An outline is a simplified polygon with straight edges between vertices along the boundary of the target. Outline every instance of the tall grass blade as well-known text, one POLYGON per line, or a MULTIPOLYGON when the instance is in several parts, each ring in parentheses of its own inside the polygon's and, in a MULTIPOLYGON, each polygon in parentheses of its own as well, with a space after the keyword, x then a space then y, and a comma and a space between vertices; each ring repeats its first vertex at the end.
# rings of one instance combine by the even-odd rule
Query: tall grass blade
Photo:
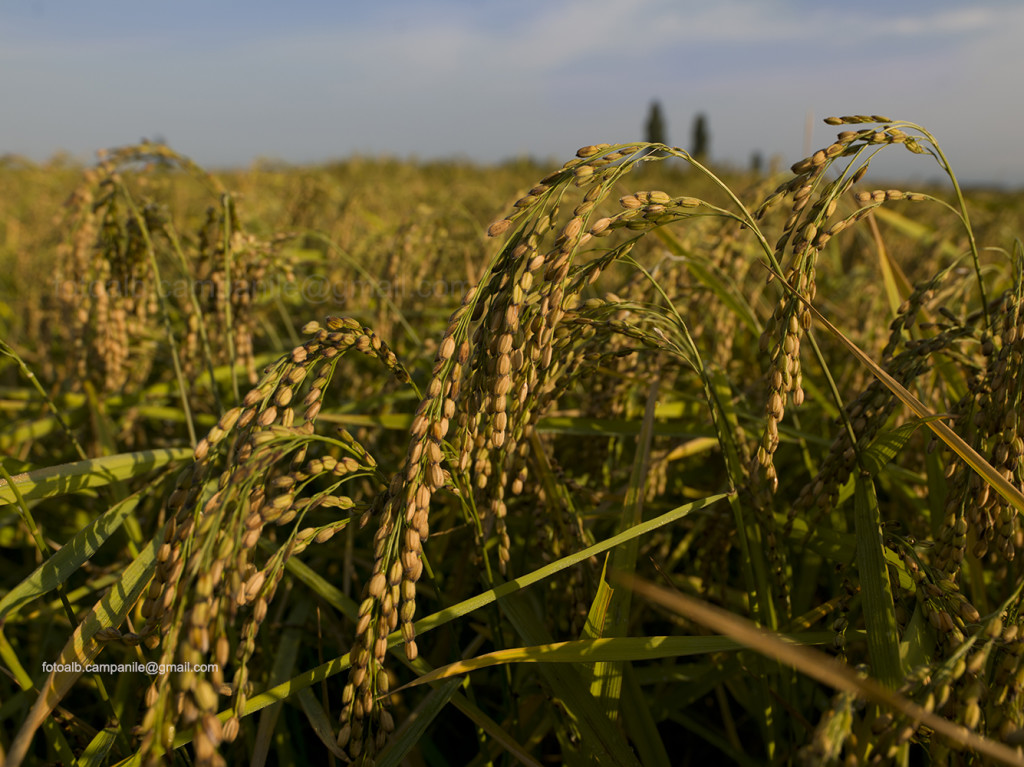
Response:
MULTIPOLYGON (((43 468, 13 476, 18 490, 26 501, 80 492, 87 489, 105 486, 118 481, 134 478, 170 464, 190 459, 194 453, 189 447, 146 450, 103 457, 43 468)), ((12 489, 5 480, 0 480, 0 505, 14 502, 16 497, 12 489)))
POLYGON ((930 712, 868 677, 863 677, 839 661, 819 651, 795 645, 779 635, 765 630, 740 617, 680 593, 671 591, 637 579, 620 583, 624 587, 631 588, 638 594, 714 631, 732 638, 766 657, 793 668, 813 679, 839 691, 854 694, 863 699, 889 708, 930 728, 949 741, 1005 764, 1024 767, 1024 756, 1014 749, 979 735, 969 729, 930 712))
MULTIPOLYGON (((436 669, 394 690, 392 694, 405 689, 472 672, 476 670, 513 663, 552 663, 627 662, 730 652, 744 649, 747 645, 728 637, 688 636, 647 636, 574 640, 500 650, 452 663, 436 669)), ((834 638, 834 632, 819 631, 788 635, 787 640, 799 645, 818 645, 830 643, 834 638)))
POLYGON ((374 760, 376 767, 399 767, 423 736, 427 729, 449 702, 460 686, 460 680, 451 680, 445 684, 437 686, 417 707, 396 731, 385 748, 374 760))
POLYGON ((157 541, 152 541, 123 572, 116 586, 108 591, 79 624, 58 657, 53 661, 59 669, 50 673, 28 717, 14 738, 7 756, 6 767, 18 767, 27 755, 33 736, 40 725, 70 690, 88 666, 100 653, 102 645, 94 636, 99 630, 120 625, 149 582, 156 564, 157 541))
MULTIPOLYGON (((579 730, 581 746, 585 755, 599 765, 614 765, 618 767, 641 767, 639 762, 620 731, 609 719, 601 708, 599 701, 592 697, 580 674, 574 669, 561 664, 544 664, 538 667, 553 695, 558 699, 579 730)), ((550 634, 524 594, 516 593, 502 598, 497 602, 523 641, 533 644, 550 644, 550 634)))
POLYGON ((868 475, 861 474, 855 477, 854 515, 857 540, 857 569, 863 597, 863 611, 867 633, 868 651, 873 673, 887 687, 896 688, 904 681, 904 673, 900 660, 898 627, 895 615, 895 606, 885 556, 885 549, 881 525, 881 518, 872 478, 868 475))
POLYGON ((128 515, 134 511, 139 501, 139 495, 134 495, 116 504, 65 543, 58 551, 0 599, 0 622, 34 599, 47 593, 68 580, 100 547, 123 523, 128 515))
MULTIPOLYGON (((651 443, 653 436, 654 415, 660 381, 656 381, 650 386, 640 435, 637 441, 637 448, 620 520, 620 529, 623 533, 642 522, 646 480, 649 474, 651 443)), ((594 667, 596 695, 606 714, 613 722, 618 719, 623 670, 621 663, 600 661, 594 667)), ((624 637, 628 632, 630 616, 631 592, 612 589, 602 637, 624 637)), ((639 542, 636 537, 611 551, 610 560, 612 569, 629 574, 635 573, 639 542)))

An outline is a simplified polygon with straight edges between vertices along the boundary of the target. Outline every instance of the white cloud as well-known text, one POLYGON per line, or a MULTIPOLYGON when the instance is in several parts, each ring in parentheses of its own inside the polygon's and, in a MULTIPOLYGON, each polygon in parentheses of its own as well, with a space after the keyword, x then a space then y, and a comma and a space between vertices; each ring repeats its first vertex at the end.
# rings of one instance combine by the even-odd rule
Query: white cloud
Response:
POLYGON ((894 18, 885 23, 885 32, 890 35, 922 36, 956 34, 979 31, 995 32, 1005 19, 1005 11, 1000 11, 994 8, 969 7, 946 10, 933 15, 911 14, 894 18))

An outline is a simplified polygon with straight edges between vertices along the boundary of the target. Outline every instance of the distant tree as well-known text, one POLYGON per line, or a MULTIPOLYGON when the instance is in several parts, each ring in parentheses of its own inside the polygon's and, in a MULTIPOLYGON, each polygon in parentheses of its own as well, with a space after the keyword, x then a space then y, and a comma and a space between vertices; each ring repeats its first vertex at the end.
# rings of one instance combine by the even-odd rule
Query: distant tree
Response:
POLYGON ((751 158, 751 172, 756 175, 761 175, 763 171, 763 157, 760 151, 753 151, 751 158))
POLYGON ((697 160, 703 162, 707 157, 709 153, 710 138, 707 126, 707 119, 703 113, 699 113, 696 117, 694 121, 692 143, 692 156, 697 160))
POLYGON ((661 109, 660 103, 656 100, 651 103, 646 124, 646 142, 655 143, 667 144, 665 124, 661 109))

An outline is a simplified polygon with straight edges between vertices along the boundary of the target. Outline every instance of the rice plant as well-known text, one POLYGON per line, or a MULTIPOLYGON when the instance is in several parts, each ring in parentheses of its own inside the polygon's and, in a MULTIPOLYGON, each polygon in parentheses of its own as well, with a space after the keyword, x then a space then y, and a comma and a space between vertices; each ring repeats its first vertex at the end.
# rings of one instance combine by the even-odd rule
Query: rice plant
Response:
MULTIPOLYGON (((1024 367, 1023 252, 1006 206, 974 212, 935 138, 921 126, 870 114, 826 119, 841 130, 834 141, 770 180, 718 172, 675 147, 646 143, 586 145, 557 171, 505 167, 485 185, 457 166, 415 177, 395 165, 284 172, 254 169, 228 186, 162 145, 118 149, 84 172, 52 237, 34 241, 54 277, 53 292, 26 292, 24 320, 8 319, 3 385, 11 422, 0 433, 4 453, 0 542, 10 552, 0 595, 0 743, 8 764, 295 763, 329 760, 367 764, 688 764, 713 759, 741 764, 1024 763, 1020 611, 1024 367), (950 189, 872 188, 866 181, 877 154, 903 150, 939 164, 950 189), (484 224, 497 182, 520 190, 505 216, 484 224)), ((25 168, 4 171, 28 184, 25 168)))

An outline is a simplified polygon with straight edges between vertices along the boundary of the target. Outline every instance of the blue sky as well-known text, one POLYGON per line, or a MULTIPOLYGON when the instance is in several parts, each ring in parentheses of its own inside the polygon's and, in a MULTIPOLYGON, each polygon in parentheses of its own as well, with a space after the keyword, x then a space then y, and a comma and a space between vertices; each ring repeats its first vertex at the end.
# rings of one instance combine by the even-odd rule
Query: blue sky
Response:
MULTIPOLYGON (((669 142, 688 148, 692 121, 699 111, 709 118, 712 158, 745 165, 754 151, 790 164, 802 156, 806 118, 814 115, 813 148, 828 144, 836 130, 820 123, 830 114, 870 113, 919 122, 935 134, 961 179, 1024 187, 1024 155, 1018 138, 1024 117, 1019 81, 1024 72, 1024 4, 1018 0, 924 0, 863 4, 825 0, 674 0, 381 0, 377 3, 318 0, 180 0, 161 4, 136 0, 7 0, 0 5, 0 151, 44 160, 60 149, 88 161, 97 149, 158 137, 205 166, 246 165, 259 156, 303 164, 358 154, 432 158, 459 157, 488 163, 525 155, 561 163, 583 144, 641 140, 647 108, 657 98, 666 116, 669 142)), ((933 161, 901 152, 882 169, 901 178, 930 179, 939 176, 933 161)))

